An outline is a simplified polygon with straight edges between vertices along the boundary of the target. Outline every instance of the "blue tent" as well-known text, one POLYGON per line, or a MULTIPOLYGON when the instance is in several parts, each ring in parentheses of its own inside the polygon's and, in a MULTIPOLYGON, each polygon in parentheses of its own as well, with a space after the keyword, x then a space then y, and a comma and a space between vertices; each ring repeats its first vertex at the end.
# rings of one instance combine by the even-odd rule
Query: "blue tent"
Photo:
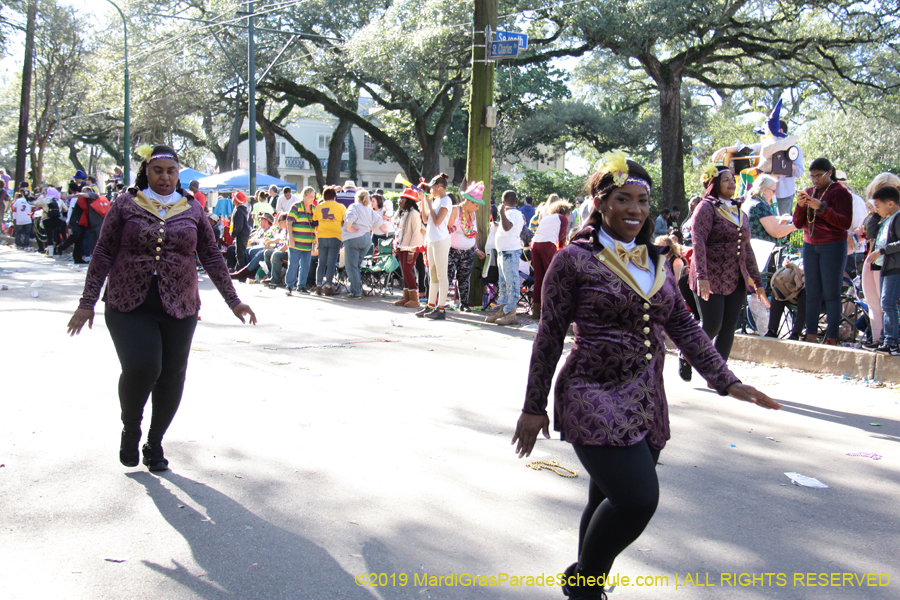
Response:
POLYGON ((179 178, 181 183, 182 188, 186 190, 189 186, 190 181, 195 180, 201 180, 209 175, 190 168, 186 167, 181 169, 179 178))
MULTIPOLYGON (((198 180, 199 184, 201 190, 214 190, 221 193, 239 190, 244 191, 249 191, 249 171, 242 169, 241 170, 226 172, 204 177, 198 180)), ((266 189, 271 185, 275 185, 280 189, 286 186, 296 191, 297 185, 279 179, 262 173, 257 173, 256 178, 256 183, 257 189, 266 189)))

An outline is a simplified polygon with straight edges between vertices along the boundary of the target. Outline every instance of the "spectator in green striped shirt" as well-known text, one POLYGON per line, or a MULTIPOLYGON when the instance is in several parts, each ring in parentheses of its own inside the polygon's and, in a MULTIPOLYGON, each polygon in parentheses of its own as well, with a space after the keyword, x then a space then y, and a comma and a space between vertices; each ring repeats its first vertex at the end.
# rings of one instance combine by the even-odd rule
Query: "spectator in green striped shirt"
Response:
POLYGON ((301 199, 293 204, 287 214, 288 268, 285 281, 287 289, 286 294, 290 297, 294 289, 306 294, 310 293, 307 283, 310 268, 312 247, 315 240, 315 230, 313 226, 313 210, 315 206, 316 191, 308 186, 302 190, 301 199))

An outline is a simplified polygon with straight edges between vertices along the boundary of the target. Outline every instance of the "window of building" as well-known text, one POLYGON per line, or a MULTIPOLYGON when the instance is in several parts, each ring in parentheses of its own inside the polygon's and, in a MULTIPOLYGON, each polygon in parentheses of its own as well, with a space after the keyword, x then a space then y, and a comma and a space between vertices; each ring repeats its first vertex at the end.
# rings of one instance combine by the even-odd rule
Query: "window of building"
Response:
POLYGON ((369 186, 369 182, 364 180, 362 182, 362 187, 364 188, 368 188, 369 186))
POLYGON ((321 149, 326 149, 328 146, 328 142, 329 136, 326 134, 319 134, 318 141, 318 147, 321 149))
POLYGON ((364 160, 372 160, 375 152, 377 148, 377 143, 371 138, 366 134, 364 137, 364 160))
POLYGON ((282 155, 286 155, 286 142, 281 142, 281 153, 282 155))
POLYGON ((372 182, 371 187, 373 190, 376 189, 380 189, 381 187, 381 186, 380 182, 372 182))
POLYGON ((395 183, 394 185, 395 189, 404 189, 404 185, 401 183, 395 183))

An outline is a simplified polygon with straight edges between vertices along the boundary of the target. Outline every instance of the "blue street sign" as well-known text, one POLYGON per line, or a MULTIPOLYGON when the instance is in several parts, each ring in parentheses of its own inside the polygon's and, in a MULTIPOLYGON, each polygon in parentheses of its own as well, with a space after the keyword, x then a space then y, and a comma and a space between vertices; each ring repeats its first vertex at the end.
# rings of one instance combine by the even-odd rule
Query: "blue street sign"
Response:
POLYGON ((512 58, 517 56, 519 47, 518 40, 512 40, 510 41, 503 41, 491 42, 490 55, 490 59, 512 58))
POLYGON ((527 49, 528 35, 519 33, 502 31, 496 31, 496 39, 499 41, 503 41, 518 40, 519 44, 519 49, 522 50, 527 49))

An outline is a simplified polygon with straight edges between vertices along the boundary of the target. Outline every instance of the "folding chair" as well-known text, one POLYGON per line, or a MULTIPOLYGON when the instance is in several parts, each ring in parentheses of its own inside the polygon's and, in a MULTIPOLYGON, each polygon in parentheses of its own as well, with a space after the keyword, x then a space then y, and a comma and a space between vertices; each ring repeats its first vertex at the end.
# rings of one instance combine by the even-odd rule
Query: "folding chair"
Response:
POLYGON ((383 297, 388 291, 393 292, 393 286, 396 281, 402 286, 402 278, 399 274, 400 266, 399 262, 392 253, 392 239, 381 239, 372 253, 364 258, 361 269, 362 283, 370 288, 373 294, 378 293, 383 297))

